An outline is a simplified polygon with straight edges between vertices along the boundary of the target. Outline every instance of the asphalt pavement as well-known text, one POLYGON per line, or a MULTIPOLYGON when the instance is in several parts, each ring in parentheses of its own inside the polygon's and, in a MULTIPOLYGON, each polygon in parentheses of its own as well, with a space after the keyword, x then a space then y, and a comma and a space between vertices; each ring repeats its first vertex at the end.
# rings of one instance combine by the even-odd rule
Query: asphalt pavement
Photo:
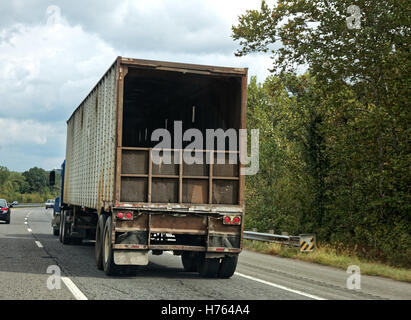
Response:
POLYGON ((180 300, 252 300, 349 299, 354 300, 411 299, 411 284, 378 277, 361 275, 361 289, 348 290, 346 285, 349 275, 343 270, 300 261, 246 251, 241 252, 238 266, 235 275, 229 279, 203 279, 196 273, 184 272, 180 257, 168 252, 159 256, 149 255, 149 265, 138 268, 134 274, 109 277, 96 268, 94 257, 94 241, 87 241, 80 245, 62 245, 56 236, 52 235, 51 221, 52 209, 38 208, 12 208, 11 224, 7 225, 0 222, 0 299, 29 299, 70 300, 74 299, 147 300, 175 299, 180 300), (62 278, 57 277, 59 271, 62 278))

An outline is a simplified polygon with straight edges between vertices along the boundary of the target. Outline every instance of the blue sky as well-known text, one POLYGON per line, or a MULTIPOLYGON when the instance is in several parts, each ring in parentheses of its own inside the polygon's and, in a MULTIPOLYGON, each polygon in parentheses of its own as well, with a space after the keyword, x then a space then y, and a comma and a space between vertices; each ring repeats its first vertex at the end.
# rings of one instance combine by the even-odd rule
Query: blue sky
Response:
POLYGON ((271 67, 271 60, 268 55, 257 54, 239 58, 233 55, 238 46, 231 38, 231 26, 237 22, 237 17, 248 9, 258 9, 261 0, 196 0, 192 1, 142 0, 136 1, 88 0, 82 1, 13 0, 0 3, 0 165, 15 171, 24 171, 35 166, 48 170, 59 167, 65 156, 66 130, 66 121, 117 56, 236 67, 249 67, 249 76, 256 75, 261 82, 269 73, 267 69, 271 67))

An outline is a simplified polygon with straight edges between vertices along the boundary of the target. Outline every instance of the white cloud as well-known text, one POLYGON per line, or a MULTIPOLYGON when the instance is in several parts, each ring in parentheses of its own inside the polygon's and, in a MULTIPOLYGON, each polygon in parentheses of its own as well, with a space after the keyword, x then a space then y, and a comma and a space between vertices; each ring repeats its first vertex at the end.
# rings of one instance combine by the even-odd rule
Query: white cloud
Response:
POLYGON ((54 126, 36 121, 32 120, 24 120, 20 121, 15 119, 0 118, 0 146, 21 145, 44 145, 51 140, 63 140, 65 136, 65 130, 64 126, 54 126))
POLYGON ((102 72, 114 59, 116 55, 113 49, 95 35, 86 33, 80 26, 71 26, 62 18, 56 19, 54 24, 41 24, 36 26, 16 25, 1 31, 2 35, 7 34, 7 41, 0 41, 0 94, 2 98, 0 104, 0 116, 12 115, 20 117, 40 118, 44 119, 46 113, 57 108, 61 111, 66 109, 65 117, 78 101, 79 94, 85 95, 102 72), (77 85, 77 94, 73 94, 73 88, 77 85))
POLYGON ((119 2, 109 0, 87 1, 79 5, 73 5, 73 1, 63 0, 56 2, 45 0, 12 0, 0 3, 0 148, 10 150, 0 160, 1 164, 15 170, 25 170, 35 165, 57 166, 64 157, 66 124, 67 119, 100 78, 117 56, 121 55, 126 57, 234 67, 249 67, 249 76, 256 75, 261 82, 269 73, 267 69, 272 65, 269 55, 256 54, 238 58, 233 55, 238 46, 231 37, 231 26, 237 23, 238 15, 244 14, 246 9, 259 9, 261 0, 195 0, 191 1, 181 0, 168 1, 152 0, 126 0, 119 2))

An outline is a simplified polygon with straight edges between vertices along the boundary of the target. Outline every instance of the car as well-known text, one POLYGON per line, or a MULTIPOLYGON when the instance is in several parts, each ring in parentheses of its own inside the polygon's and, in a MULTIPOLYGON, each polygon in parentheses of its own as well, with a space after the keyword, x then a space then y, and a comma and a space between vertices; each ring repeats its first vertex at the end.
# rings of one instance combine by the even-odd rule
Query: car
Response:
POLYGON ((17 201, 13 201, 10 205, 9 203, 9 207, 12 208, 18 205, 18 202, 17 201))
POLYGON ((55 200, 51 199, 48 199, 45 203, 45 207, 46 209, 50 208, 54 208, 55 200))
POLYGON ((10 224, 10 219, 11 211, 9 206, 8 205, 6 200, 4 199, 0 199, 0 221, 4 221, 7 223, 5 224, 10 224))

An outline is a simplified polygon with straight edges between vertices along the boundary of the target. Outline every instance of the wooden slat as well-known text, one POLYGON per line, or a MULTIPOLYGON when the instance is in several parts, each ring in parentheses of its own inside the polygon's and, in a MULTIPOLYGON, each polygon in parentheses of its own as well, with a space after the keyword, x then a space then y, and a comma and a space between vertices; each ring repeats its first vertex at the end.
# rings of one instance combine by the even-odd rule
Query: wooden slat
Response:
POLYGON ((212 198, 213 182, 212 184, 213 176, 213 169, 214 153, 212 152, 209 153, 210 158, 209 171, 209 204, 212 204, 212 198))
POLYGON ((179 183, 178 190, 179 188, 178 195, 178 199, 179 203, 182 203, 183 197, 183 189, 182 185, 183 179, 183 153, 181 149, 179 153, 180 158, 179 170, 179 183))
POLYGON ((148 193, 147 202, 150 203, 151 203, 152 191, 152 149, 150 148, 148 152, 149 152, 149 157, 148 169, 149 167, 148 174, 148 189, 147 187, 148 193))

